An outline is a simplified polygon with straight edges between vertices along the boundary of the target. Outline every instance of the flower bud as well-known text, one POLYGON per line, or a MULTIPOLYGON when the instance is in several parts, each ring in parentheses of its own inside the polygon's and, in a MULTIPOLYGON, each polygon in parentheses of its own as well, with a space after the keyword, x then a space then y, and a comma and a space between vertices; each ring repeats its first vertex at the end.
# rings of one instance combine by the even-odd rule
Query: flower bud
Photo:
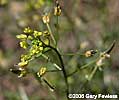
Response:
POLYGON ((49 23, 50 19, 48 13, 46 16, 45 14, 42 18, 44 24, 49 23))
POLYGON ((22 67, 26 67, 28 65, 28 61, 24 61, 17 64, 19 65, 17 66, 22 67))
POLYGON ((46 67, 42 67, 39 71, 40 72, 37 72, 38 77, 39 77, 43 76, 46 72, 46 67))
POLYGON ((58 1, 59 0, 56 0, 55 4, 56 2, 56 7, 54 7, 54 15, 56 16, 60 16, 61 14, 61 7, 58 1))
POLYGON ((33 34, 35 38, 41 36, 42 34, 42 32, 34 31, 34 33, 33 34))
POLYGON ((32 33, 34 31, 28 27, 24 29, 24 33, 32 33))
POLYGON ((93 56, 96 52, 97 54, 97 50, 89 50, 85 52, 85 56, 88 57, 93 56))
POLYGON ((19 34, 21 35, 17 35, 15 36, 19 39, 26 39, 27 37, 27 35, 23 34, 19 34))
POLYGON ((60 16, 61 14, 61 7, 59 6, 55 7, 54 8, 54 15, 56 16, 60 16))
POLYGON ((20 47, 24 48, 25 50, 28 46, 28 45, 26 41, 21 41, 20 43, 20 47))

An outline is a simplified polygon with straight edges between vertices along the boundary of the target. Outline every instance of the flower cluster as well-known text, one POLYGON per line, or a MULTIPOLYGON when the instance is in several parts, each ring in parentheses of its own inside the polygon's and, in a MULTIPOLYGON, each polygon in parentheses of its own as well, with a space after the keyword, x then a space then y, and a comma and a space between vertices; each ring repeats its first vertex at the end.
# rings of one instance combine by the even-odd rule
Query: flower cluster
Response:
MULTIPOLYGON (((35 57, 40 54, 44 54, 42 53, 44 52, 46 48, 45 45, 49 45, 50 41, 49 39, 49 35, 48 31, 42 31, 44 32, 33 30, 29 27, 27 28, 25 28, 23 32, 25 33, 23 34, 18 35, 16 36, 19 40, 20 38, 20 43, 19 43, 21 48, 25 49, 26 51, 27 49, 27 54, 22 54, 20 58, 20 62, 16 65, 20 68, 16 71, 20 70, 18 71, 21 73, 23 74, 19 74, 19 77, 25 76, 26 73, 24 73, 27 66, 31 60, 35 57)), ((10 70, 13 72, 16 72, 12 70, 10 70)))
MULTIPOLYGON (((27 76, 25 75, 29 73, 29 69, 27 66, 29 65, 30 61, 37 57, 41 56, 41 55, 45 57, 44 55, 44 51, 45 53, 48 49, 47 46, 51 44, 53 41, 56 45, 55 41, 56 42, 50 27, 49 25, 50 21, 50 13, 44 13, 46 14, 42 16, 42 20, 45 25, 47 26, 47 30, 44 31, 40 31, 34 30, 29 27, 27 27, 24 29, 22 34, 15 36, 20 40, 19 44, 22 49, 26 50, 26 54, 22 54, 20 57, 20 62, 16 65, 14 65, 18 67, 18 69, 10 69, 10 71, 16 74, 18 74, 18 77, 22 77, 27 76), (50 44, 50 42, 51 38, 53 40, 50 44)), ((61 15, 61 8, 58 1, 56 0, 56 6, 54 8, 54 15, 57 16, 61 15)), ((46 72, 46 68, 45 67, 41 67, 39 71, 35 74, 39 77, 42 77, 45 73, 46 72)))

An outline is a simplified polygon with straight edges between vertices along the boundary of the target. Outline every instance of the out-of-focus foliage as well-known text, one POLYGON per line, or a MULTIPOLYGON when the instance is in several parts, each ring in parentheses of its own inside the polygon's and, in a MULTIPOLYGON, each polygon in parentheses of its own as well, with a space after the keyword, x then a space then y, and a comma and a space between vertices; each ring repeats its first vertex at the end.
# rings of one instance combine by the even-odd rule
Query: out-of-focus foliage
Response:
MULTIPOLYGON (((62 10, 62 14, 59 18, 59 26, 56 25, 57 21, 57 18, 50 14, 51 21, 50 25, 54 34, 56 39, 58 39, 58 44, 59 48, 63 54, 79 52, 80 54, 84 54, 88 50, 93 49, 97 49, 103 51, 107 49, 114 40, 116 40, 116 45, 110 54, 112 58, 105 62, 105 64, 102 69, 102 71, 97 71, 92 80, 87 85, 83 86, 85 82, 86 78, 91 72, 95 64, 93 63, 86 69, 79 71, 71 77, 68 78, 71 87, 70 89, 71 93, 95 93, 93 94, 102 93, 106 93, 115 94, 119 93, 119 64, 118 60, 119 56, 119 25, 119 0, 67 0, 60 0, 62 10), (59 31, 57 35, 57 26, 59 31), (84 87, 81 92, 81 86, 84 87)), ((10 73, 8 69, 13 67, 14 63, 18 63, 20 59, 19 55, 23 53, 23 49, 19 48, 19 42, 15 36, 23 32, 23 27, 30 27, 33 29, 40 31, 44 31, 46 28, 42 21, 42 15, 46 12, 51 12, 54 8, 54 0, 0 0, 0 100, 18 100, 23 99, 21 90, 23 91, 27 99, 34 100, 40 100, 47 99, 51 100, 59 98, 59 100, 64 100, 63 96, 62 91, 55 92, 51 92, 43 82, 43 86, 36 81, 31 74, 30 76, 22 79, 18 79, 14 74, 10 73)), ((83 66, 84 64, 91 63, 97 56, 86 58, 83 56, 77 54, 75 55, 64 55, 63 58, 67 72, 69 73, 74 72, 75 68, 83 66)), ((65 87, 64 81, 62 76, 59 71, 58 73, 50 73, 45 75, 51 83, 57 86, 59 90, 65 87)), ((44 61, 44 58, 39 58, 30 64, 31 69, 37 72, 41 66, 47 66, 48 69, 53 70, 52 63, 45 63, 48 61, 44 61)), ((51 51, 50 59, 58 64, 59 62, 55 52, 51 51)))

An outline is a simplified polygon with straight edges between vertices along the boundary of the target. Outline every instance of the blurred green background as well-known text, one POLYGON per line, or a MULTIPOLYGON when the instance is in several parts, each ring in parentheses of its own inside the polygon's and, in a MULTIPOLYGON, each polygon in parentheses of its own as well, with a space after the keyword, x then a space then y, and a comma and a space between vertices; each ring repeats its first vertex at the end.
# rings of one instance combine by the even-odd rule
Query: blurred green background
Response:
MULTIPOLYGON (((83 54, 86 50, 93 49, 97 49, 102 51, 107 49, 114 40, 116 40, 116 45, 111 53, 111 59, 106 61, 102 72, 98 71, 95 75, 91 82, 85 85, 83 93, 93 93, 95 94, 100 93, 107 94, 105 93, 115 94, 119 94, 119 34, 119 0, 59 0, 60 4, 62 8, 62 14, 59 19, 59 35, 54 34, 58 41, 58 45, 61 51, 65 53, 73 53, 79 51, 83 54)), ((24 28, 29 26, 34 29, 38 30, 42 30, 46 28, 42 23, 41 18, 44 12, 48 12, 53 10, 54 4, 54 0, 0 0, 0 100, 65 100, 63 95, 60 91, 54 92, 49 91, 47 86, 43 86, 39 84, 37 80, 31 75, 24 78, 18 79, 17 76, 10 72, 9 71, 10 68, 13 68, 14 64, 18 63, 20 58, 20 54, 24 52, 19 46, 19 42, 16 38, 16 35, 22 33, 24 28)), ((66 68, 69 73, 73 71, 77 66, 81 66, 92 61, 96 57, 90 58, 85 58, 77 55, 75 56, 62 56, 65 63, 66 68)), ((71 93, 82 93, 80 86, 84 84, 85 78, 86 73, 90 73, 90 69, 85 69, 87 70, 80 71, 68 79, 71 87, 70 90, 71 93)), ((64 87, 64 82, 59 73, 51 73, 47 78, 51 83, 56 85, 59 89, 64 87)), ((56 33, 56 18, 52 16, 50 24, 54 33, 56 33)), ((42 58, 41 61, 37 61, 33 62, 32 67, 37 66, 44 65, 44 61, 42 64, 42 58)), ((46 66, 53 67, 49 64, 46 64, 46 66)), ((53 53, 54 60, 56 55, 53 53)), ((56 61, 53 62, 57 62, 57 58, 56 61)))

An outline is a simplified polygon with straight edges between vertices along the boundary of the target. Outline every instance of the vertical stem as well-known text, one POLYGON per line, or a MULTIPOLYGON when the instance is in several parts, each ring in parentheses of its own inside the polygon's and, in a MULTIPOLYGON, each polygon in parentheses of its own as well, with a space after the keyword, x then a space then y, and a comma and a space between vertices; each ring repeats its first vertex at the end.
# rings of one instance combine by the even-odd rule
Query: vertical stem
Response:
POLYGON ((46 47, 48 47, 54 50, 58 56, 59 59, 61 64, 63 74, 65 81, 66 87, 67 99, 68 99, 69 90, 69 86, 67 78, 66 69, 65 71, 64 63, 60 54, 57 49, 49 45, 46 45, 46 47))
POLYGON ((57 35, 58 33, 59 23, 59 19, 57 15, 56 19, 57 23, 57 35))
POLYGON ((54 44, 56 45, 56 41, 53 35, 50 27, 48 23, 46 24, 48 29, 48 30, 50 34, 54 44))
MULTIPOLYGON (((56 17, 56 33, 58 38, 59 36, 59 20, 57 19, 59 19, 57 15, 56 17)), ((57 43, 56 41, 56 45, 57 47, 57 43)))

